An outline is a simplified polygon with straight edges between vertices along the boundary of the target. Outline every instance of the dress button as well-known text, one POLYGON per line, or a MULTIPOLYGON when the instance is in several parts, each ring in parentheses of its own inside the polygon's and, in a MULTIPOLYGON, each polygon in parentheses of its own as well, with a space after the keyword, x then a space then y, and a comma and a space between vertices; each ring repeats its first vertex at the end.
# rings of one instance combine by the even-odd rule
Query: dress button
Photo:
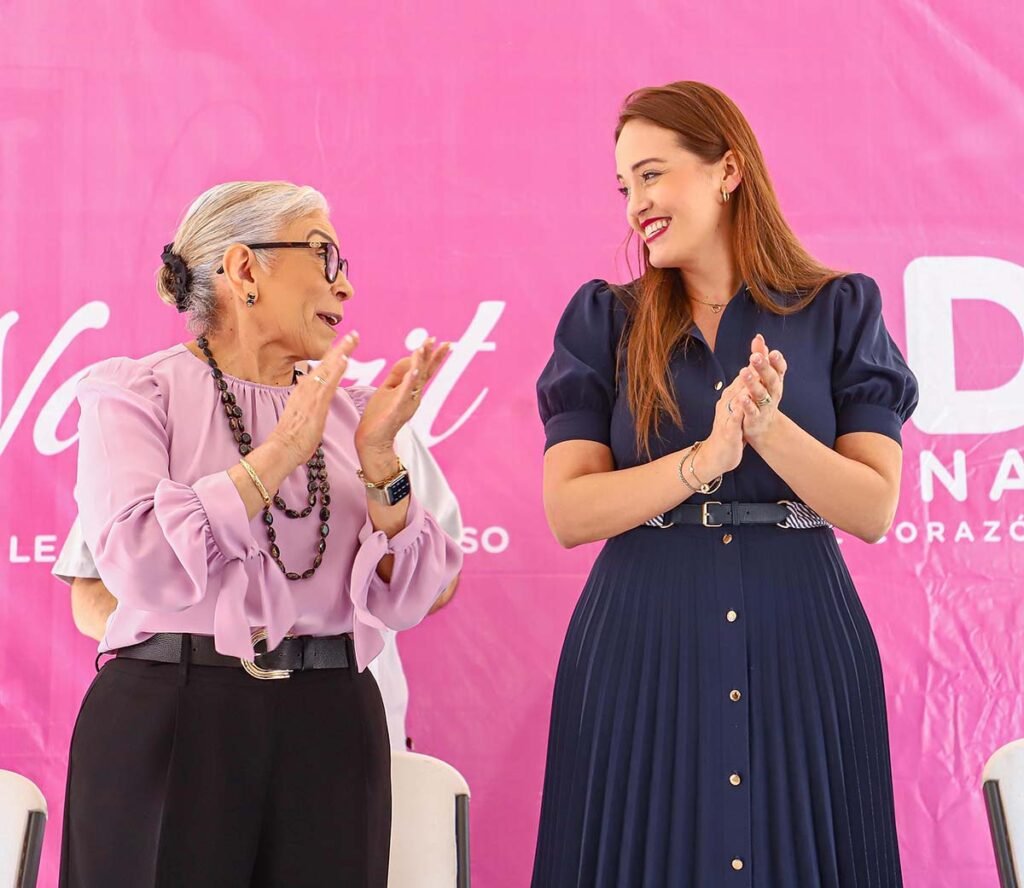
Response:
POLYGON ((736 702, 740 701, 742 696, 740 691, 735 689, 729 692, 729 697, 731 701, 736 702))
POLYGON ((723 544, 729 544, 733 540, 733 536, 728 533, 723 535, 722 540, 723 544))
POLYGON ((732 867, 735 871, 739 871, 743 869, 744 863, 742 859, 738 858, 734 858, 731 863, 732 867))
POLYGON ((714 387, 716 391, 720 391, 723 387, 723 381, 717 381, 714 387))
POLYGON ((737 773, 732 773, 729 778, 729 781, 732 786, 737 786, 741 785, 742 780, 741 776, 737 773))
POLYGON ((738 618, 738 613, 734 610, 728 610, 726 616, 727 622, 735 622, 738 618))

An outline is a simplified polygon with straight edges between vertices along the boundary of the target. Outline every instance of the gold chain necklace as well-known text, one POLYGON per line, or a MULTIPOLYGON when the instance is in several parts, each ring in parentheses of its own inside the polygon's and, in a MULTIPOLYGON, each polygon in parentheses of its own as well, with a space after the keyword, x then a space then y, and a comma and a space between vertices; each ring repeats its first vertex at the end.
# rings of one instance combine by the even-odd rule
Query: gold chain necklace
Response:
POLYGON ((718 314, 722 311, 727 303, 716 303, 708 302, 689 297, 694 301, 709 307, 712 309, 713 313, 718 314))
MULTIPOLYGON (((714 314, 718 314, 729 304, 727 303, 707 302, 707 301, 697 299, 691 296, 689 298, 693 301, 711 308, 714 314)), ((742 288, 749 292, 749 287, 742 288)))

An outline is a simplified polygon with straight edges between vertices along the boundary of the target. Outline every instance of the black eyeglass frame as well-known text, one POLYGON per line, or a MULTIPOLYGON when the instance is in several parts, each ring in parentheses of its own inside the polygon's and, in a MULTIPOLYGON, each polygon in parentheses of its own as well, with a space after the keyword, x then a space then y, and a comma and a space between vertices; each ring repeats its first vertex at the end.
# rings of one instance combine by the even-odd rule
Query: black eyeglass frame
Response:
MULTIPOLYGON (((317 250, 324 249, 324 274, 327 281, 333 284, 337 279, 338 273, 344 273, 347 279, 349 265, 347 259, 341 257, 337 245, 330 241, 302 241, 298 242, 273 242, 245 244, 248 248, 253 249, 306 248, 317 250), (330 274, 330 259, 332 250, 337 259, 337 267, 333 275, 330 274)), ((223 265, 217 269, 217 274, 222 274, 224 270, 223 265)))

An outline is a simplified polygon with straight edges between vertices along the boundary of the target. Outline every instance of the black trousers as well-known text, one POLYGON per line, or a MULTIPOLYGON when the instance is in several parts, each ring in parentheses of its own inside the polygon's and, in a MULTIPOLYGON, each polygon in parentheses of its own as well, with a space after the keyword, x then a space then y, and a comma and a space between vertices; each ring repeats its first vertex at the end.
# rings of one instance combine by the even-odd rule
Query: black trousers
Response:
POLYGON ((391 814, 390 757, 385 715, 378 687, 370 672, 351 669, 298 672, 283 680, 257 680, 240 669, 115 660, 105 663, 85 696, 72 739, 64 820, 60 881, 62 888, 178 888, 264 888, 268 886, 336 886, 342 888, 386 888, 391 814))

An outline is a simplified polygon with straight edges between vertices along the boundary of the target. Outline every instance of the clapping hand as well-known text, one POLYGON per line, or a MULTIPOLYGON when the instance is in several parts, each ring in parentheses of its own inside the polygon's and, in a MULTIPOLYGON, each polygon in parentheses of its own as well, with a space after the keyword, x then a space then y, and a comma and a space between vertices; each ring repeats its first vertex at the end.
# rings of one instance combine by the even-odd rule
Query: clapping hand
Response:
POLYGON ((752 341, 749 363, 739 374, 740 391, 731 404, 733 411, 739 411, 743 421, 743 437, 746 442, 753 444, 770 429, 778 411, 778 406, 782 399, 784 377, 787 370, 787 362, 779 350, 769 350, 763 336, 759 332, 752 341))
POLYGON ((420 347, 394 365, 384 381, 368 401, 355 435, 357 451, 390 451, 398 430, 410 420, 419 406, 421 390, 434 375, 450 352, 451 345, 447 342, 437 345, 435 337, 431 337, 420 347))

